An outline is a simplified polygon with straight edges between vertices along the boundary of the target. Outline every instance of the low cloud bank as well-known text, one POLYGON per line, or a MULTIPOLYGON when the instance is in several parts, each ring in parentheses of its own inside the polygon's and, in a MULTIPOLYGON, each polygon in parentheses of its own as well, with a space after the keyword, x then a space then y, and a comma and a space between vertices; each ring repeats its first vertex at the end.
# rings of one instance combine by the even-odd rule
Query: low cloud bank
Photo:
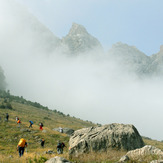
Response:
POLYGON ((92 59, 85 57, 69 58, 65 56, 54 55, 53 57, 47 58, 42 56, 28 57, 21 58, 19 61, 13 58, 9 61, 7 58, 8 65, 3 65, 8 83, 8 87, 13 94, 21 96, 21 95, 30 100, 39 102, 44 105, 49 107, 51 109, 56 109, 70 115, 78 117, 82 119, 104 124, 111 123, 128 123, 133 124, 137 127, 141 134, 150 137, 161 140, 163 135, 160 131, 162 124, 162 109, 163 105, 162 98, 162 79, 140 79, 133 75, 126 73, 128 72, 121 71, 120 67, 114 63, 110 62, 96 60, 95 58, 92 59))
POLYGON ((35 31, 31 28, 24 30, 25 24, 20 23, 20 15, 11 15, 10 10, 6 9, 0 12, 8 12, 0 21, 1 28, 0 31, 1 36, 0 41, 1 45, 0 52, 0 64, 4 69, 8 87, 12 94, 22 96, 27 99, 38 102, 52 109, 56 109, 65 113, 82 119, 104 124, 113 123, 121 123, 134 124, 137 129, 139 130, 140 134, 154 139, 163 140, 163 132, 161 132, 163 121, 162 117, 163 111, 163 103, 162 99, 163 95, 162 89, 163 89, 162 81, 163 81, 161 77, 157 78, 140 79, 134 74, 129 73, 110 58, 105 56, 105 54, 87 54, 74 57, 57 53, 43 52, 40 48, 44 45, 40 39, 39 35, 35 36, 35 31))

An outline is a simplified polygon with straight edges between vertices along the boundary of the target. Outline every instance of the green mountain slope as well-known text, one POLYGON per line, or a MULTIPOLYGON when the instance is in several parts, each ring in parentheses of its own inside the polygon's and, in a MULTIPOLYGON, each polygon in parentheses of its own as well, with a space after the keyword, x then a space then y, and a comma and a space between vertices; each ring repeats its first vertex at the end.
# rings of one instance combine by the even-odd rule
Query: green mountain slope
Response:
MULTIPOLYGON (((0 133, 0 162, 18 162, 19 158, 18 156, 18 152, 16 151, 16 147, 20 138, 25 138, 28 143, 28 154, 25 153, 25 155, 20 162, 25 162, 25 160, 36 159, 37 161, 37 157, 44 155, 45 151, 52 150, 56 153, 56 147, 59 140, 65 142, 67 148, 65 152, 66 157, 68 157, 68 146, 69 136, 63 133, 57 132, 52 129, 60 127, 65 128, 70 128, 76 130, 85 127, 94 126, 95 124, 81 120, 77 118, 66 115, 61 112, 54 110, 55 111, 50 110, 46 107, 43 106, 38 103, 25 100, 21 97, 13 96, 8 92, 0 91, 0 124, 1 128, 0 133), (41 148, 40 143, 41 138, 45 138, 45 149, 41 148), (18 116, 21 121, 20 128, 16 121, 16 116, 18 116), (29 120, 32 120, 34 122, 33 127, 29 129, 29 120), (42 132, 39 128, 39 123, 42 122, 44 125, 42 132), (5 116, 7 112, 9 115, 9 120, 7 123, 5 120, 5 116)), ((46 158, 50 158, 52 155, 46 155, 46 158)))
MULTIPOLYGON (((21 97, 10 95, 9 90, 8 92, 0 91, 0 162, 7 163, 12 162, 19 163, 17 162, 24 163, 42 163, 54 156, 58 155, 57 152, 56 147, 59 140, 64 142, 66 144, 67 148, 64 149, 64 153, 60 155, 60 156, 75 162, 115 162, 119 160, 122 156, 126 154, 126 151, 110 150, 104 153, 97 153, 85 154, 76 158, 69 158, 68 152, 68 148, 69 136, 63 133, 57 132, 52 129, 60 127, 65 128, 70 128, 76 130, 85 127, 95 126, 95 124, 81 120, 77 118, 66 115, 59 111, 55 110, 52 111, 38 103, 25 100, 23 97, 21 97), (19 158, 16 148, 20 138, 26 139, 28 143, 28 147, 27 150, 22 158, 19 158), (41 147, 40 142, 41 138, 45 138, 45 147, 43 148, 41 147), (21 122, 20 127, 16 121, 16 115, 20 118, 21 122), (29 120, 32 120, 34 122, 33 127, 29 129, 29 120), (39 129, 39 123, 41 122, 44 124, 43 131, 39 129), (7 112, 9 115, 9 121, 4 120, 7 112), (54 154, 46 154, 46 151, 50 151, 48 150, 54 151, 54 154)), ((163 142, 156 141, 149 138, 143 137, 145 144, 152 145, 163 150, 163 142)), ((147 162, 153 158, 154 157, 147 158, 147 162)))

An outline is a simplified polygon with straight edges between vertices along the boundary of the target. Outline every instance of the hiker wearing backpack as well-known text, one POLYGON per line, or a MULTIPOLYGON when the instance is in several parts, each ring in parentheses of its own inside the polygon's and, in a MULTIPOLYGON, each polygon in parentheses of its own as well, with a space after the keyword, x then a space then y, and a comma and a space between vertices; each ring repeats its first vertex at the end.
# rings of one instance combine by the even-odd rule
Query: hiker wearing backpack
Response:
POLYGON ((61 154, 63 154, 63 151, 64 147, 68 148, 66 146, 62 141, 61 146, 61 154))
POLYGON ((20 124, 21 122, 18 118, 17 125, 18 123, 20 128, 20 124))
POLYGON ((45 141, 42 137, 41 142, 41 147, 44 148, 44 145, 45 141))
POLYGON ((40 126, 40 130, 43 130, 43 123, 40 123, 39 126, 40 126))
POLYGON ((8 112, 7 114, 6 112, 6 120, 8 123, 9 116, 8 112))
POLYGON ((25 139, 21 138, 17 146, 17 151, 19 151, 19 155, 20 157, 23 156, 25 147, 27 147, 27 143, 25 139))
POLYGON ((66 147, 64 143, 62 141, 62 144, 59 140, 58 142, 57 149, 57 153, 59 154, 63 154, 63 150, 65 146, 66 147))
POLYGON ((32 129, 33 121, 29 121, 30 124, 29 129, 31 127, 32 129))
POLYGON ((57 148, 57 153, 60 154, 61 154, 61 153, 62 149, 61 151, 62 145, 60 141, 58 141, 57 148))
POLYGON ((63 128, 60 127, 59 130, 60 133, 63 133, 63 128))

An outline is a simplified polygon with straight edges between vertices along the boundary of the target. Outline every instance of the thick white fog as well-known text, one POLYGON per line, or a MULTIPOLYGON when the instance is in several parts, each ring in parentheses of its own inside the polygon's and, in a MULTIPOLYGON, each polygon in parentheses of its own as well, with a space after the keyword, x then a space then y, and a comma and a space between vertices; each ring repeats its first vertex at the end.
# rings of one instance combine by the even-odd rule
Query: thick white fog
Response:
POLYGON ((41 47, 40 37, 36 37, 35 31, 32 31, 32 27, 27 28, 28 22, 24 22, 22 25, 23 14, 18 14, 20 12, 19 8, 13 8, 10 11, 8 4, 1 0, 0 19, 0 64, 4 70, 8 87, 12 94, 22 96, 28 100, 35 101, 51 109, 55 109, 79 118, 101 124, 118 123, 133 124, 138 130, 141 135, 153 138, 159 140, 163 140, 162 123, 163 125, 163 99, 163 87, 161 78, 157 79, 156 78, 140 79, 133 74, 129 74, 114 62, 108 59, 109 58, 100 54, 93 55, 89 54, 81 55, 77 57, 72 57, 57 53, 42 52, 39 47, 34 47, 35 42, 39 42, 41 47), (6 8, 1 7, 6 4, 6 8))

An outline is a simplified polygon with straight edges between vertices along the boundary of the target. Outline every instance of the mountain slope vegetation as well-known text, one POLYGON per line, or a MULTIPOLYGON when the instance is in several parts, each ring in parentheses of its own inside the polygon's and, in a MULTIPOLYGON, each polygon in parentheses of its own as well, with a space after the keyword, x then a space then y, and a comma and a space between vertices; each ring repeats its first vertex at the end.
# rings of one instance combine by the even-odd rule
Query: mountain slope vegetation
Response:
MULTIPOLYGON (((52 129, 60 127, 65 128, 70 128, 76 130, 85 127, 94 126, 95 124, 81 120, 77 118, 66 115, 59 111, 55 110, 50 110, 47 108, 36 102, 28 101, 21 97, 10 95, 9 90, 8 92, 0 91, 0 123, 1 127, 0 134, 0 162, 10 162, 12 158, 12 162, 18 162, 18 161, 22 162, 26 160, 19 160, 18 153, 16 150, 16 147, 20 138, 26 139, 28 143, 28 154, 24 154, 29 157, 28 160, 33 159, 38 155, 41 156, 45 151, 52 150, 56 153, 56 147, 59 140, 64 142, 68 148, 69 136, 63 133, 57 132, 52 129), (41 148, 40 142, 41 138, 45 138, 45 148, 41 148), (41 122, 44 124, 43 131, 39 130, 39 123, 41 122), (32 120, 34 122, 33 127, 29 129, 29 120, 32 120), (16 116, 18 116, 21 122, 20 128, 16 121, 16 116), (9 115, 9 121, 6 123, 5 116, 7 112, 9 115)), ((51 157, 50 155, 45 158, 51 157)))
MULTIPOLYGON (((71 117, 59 111, 55 110, 51 110, 47 108, 36 102, 32 102, 24 99, 23 97, 15 96, 11 95, 10 92, 0 91, 0 124, 1 128, 0 133, 0 162, 8 163, 9 162, 44 162, 48 159, 57 155, 56 148, 58 141, 62 141, 66 144, 67 148, 64 149, 64 153, 60 156, 72 160, 70 161, 83 162, 114 162, 118 160, 122 156, 127 152, 125 151, 110 150, 106 153, 102 153, 86 154, 80 157, 76 158, 70 159, 68 153, 68 148, 69 136, 63 133, 58 132, 52 129, 60 127, 65 128, 70 128, 76 130, 85 127, 96 126, 92 122, 84 121, 74 117, 71 117), (22 158, 19 158, 18 153, 16 150, 16 147, 21 137, 27 140, 28 146, 27 150, 22 158), (40 141, 43 137, 45 140, 45 147, 41 148, 40 141), (16 116, 18 116, 21 121, 20 128, 16 121, 16 116), (33 127, 29 129, 29 120, 32 120, 34 122, 33 127), (39 128, 39 123, 42 122, 44 125, 42 132, 39 128), (4 119, 7 112, 9 115, 9 120, 8 122, 4 119), (46 154, 46 151, 50 151, 48 150, 54 151, 54 154, 46 154)), ((143 137, 145 144, 149 144, 157 147, 163 150, 163 142, 161 142, 143 137)))

